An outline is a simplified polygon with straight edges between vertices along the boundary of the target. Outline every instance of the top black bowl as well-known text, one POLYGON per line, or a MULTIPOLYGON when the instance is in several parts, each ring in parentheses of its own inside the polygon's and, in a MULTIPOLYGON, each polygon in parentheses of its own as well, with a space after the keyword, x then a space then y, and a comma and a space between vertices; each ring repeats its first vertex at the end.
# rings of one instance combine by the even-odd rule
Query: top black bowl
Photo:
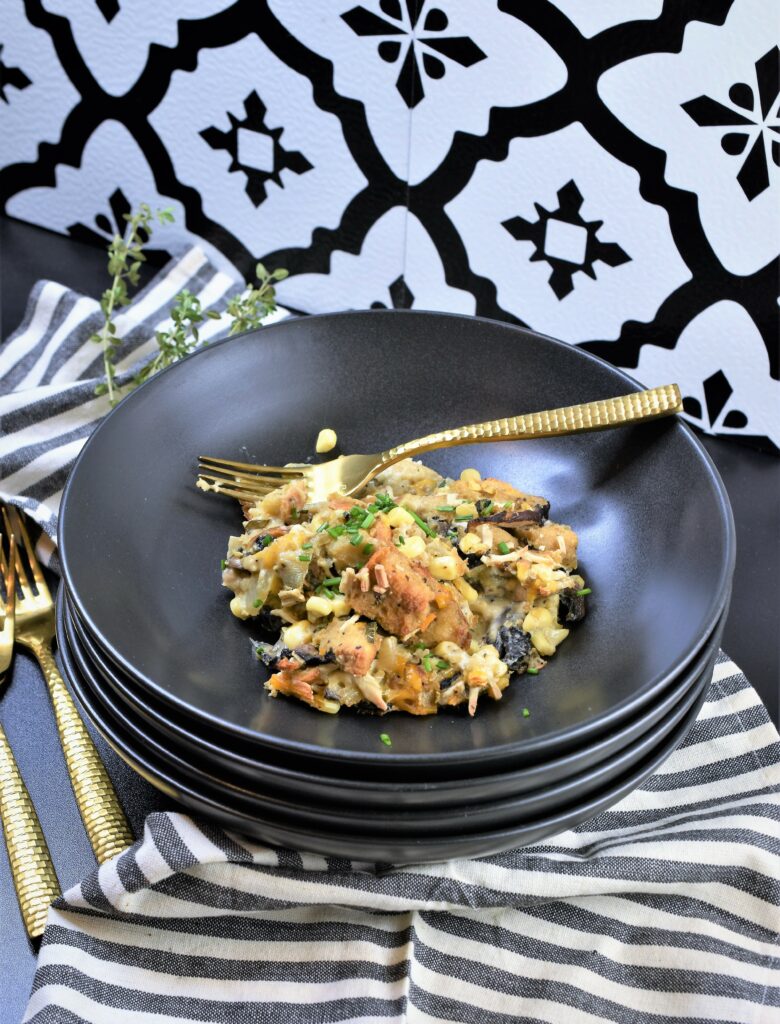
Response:
POLYGON ((262 745, 271 755, 330 765, 328 770, 412 768, 465 775, 558 755, 636 713, 695 658, 723 607, 735 560, 733 522, 723 486, 705 451, 683 422, 669 420, 575 437, 489 444, 430 453, 428 464, 453 476, 468 464, 551 500, 553 519, 571 524, 580 536, 581 571, 593 592, 587 617, 541 674, 515 680, 500 703, 485 701, 474 720, 458 712, 419 719, 397 714, 382 719, 348 712, 326 717, 295 701, 268 698, 262 687, 263 672, 249 647, 254 628, 231 617, 219 573, 228 535, 241 529, 237 504, 195 490, 196 457, 202 453, 273 464, 306 460, 323 425, 336 428, 343 452, 373 451, 446 427, 635 391, 637 383, 614 367, 576 348, 497 322, 432 313, 362 312, 294 319, 209 347, 153 379, 128 397, 90 436, 67 483, 60 515, 60 551, 66 586, 88 630, 114 661, 169 707, 171 715, 207 721, 226 736, 262 745), (392 749, 379 743, 380 732, 391 733, 392 749))

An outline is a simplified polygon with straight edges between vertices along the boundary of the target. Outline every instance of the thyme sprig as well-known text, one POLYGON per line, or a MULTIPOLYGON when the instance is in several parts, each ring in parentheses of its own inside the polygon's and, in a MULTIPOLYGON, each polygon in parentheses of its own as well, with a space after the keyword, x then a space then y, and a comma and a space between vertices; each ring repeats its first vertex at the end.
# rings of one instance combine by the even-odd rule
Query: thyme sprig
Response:
MULTIPOLYGON (((136 213, 123 215, 129 225, 124 238, 116 234, 108 248, 108 269, 113 278, 111 286, 102 295, 100 305, 104 318, 102 328, 90 337, 102 346, 105 379, 96 385, 95 394, 107 394, 112 406, 121 396, 117 383, 115 358, 121 341, 113 318, 116 309, 130 304, 129 288, 139 284, 141 264, 146 260, 143 249, 151 237, 155 220, 161 225, 175 221, 171 208, 153 212, 149 204, 141 203, 136 213)), ((203 310, 199 298, 186 289, 177 294, 170 316, 172 323, 171 329, 155 331, 158 353, 140 369, 128 387, 135 387, 192 352, 201 342, 199 327, 206 319, 220 320, 223 314, 215 310, 203 310)), ((262 320, 277 308, 274 284, 288 277, 288 270, 280 269, 269 272, 261 262, 256 267, 256 284, 247 284, 245 291, 229 300, 225 313, 231 320, 229 331, 231 335, 262 326, 262 320)))
POLYGON ((258 262, 256 266, 257 285, 249 285, 244 293, 229 300, 226 310, 227 314, 232 320, 229 331, 231 335, 260 327, 262 320, 277 309, 274 283, 285 279, 288 275, 287 269, 278 269, 270 273, 262 263, 258 262))
POLYGON ((176 303, 171 310, 172 327, 168 330, 159 330, 154 333, 160 351, 138 371, 133 381, 133 386, 138 386, 158 371, 167 367, 192 352, 201 340, 198 327, 206 319, 221 319, 221 313, 211 310, 203 312, 199 298, 186 289, 176 296, 176 303))
POLYGON ((100 305, 104 318, 102 328, 91 336, 91 340, 102 346, 105 380, 97 385, 95 394, 107 394, 112 405, 117 402, 116 369, 114 360, 120 341, 113 318, 115 308, 127 306, 130 302, 128 285, 135 287, 139 282, 140 265, 147 259, 142 250, 152 236, 152 227, 155 221, 162 225, 174 221, 173 212, 168 208, 153 212, 149 204, 141 203, 137 212, 123 215, 128 225, 124 236, 115 235, 108 247, 108 271, 112 278, 111 286, 102 293, 100 305))

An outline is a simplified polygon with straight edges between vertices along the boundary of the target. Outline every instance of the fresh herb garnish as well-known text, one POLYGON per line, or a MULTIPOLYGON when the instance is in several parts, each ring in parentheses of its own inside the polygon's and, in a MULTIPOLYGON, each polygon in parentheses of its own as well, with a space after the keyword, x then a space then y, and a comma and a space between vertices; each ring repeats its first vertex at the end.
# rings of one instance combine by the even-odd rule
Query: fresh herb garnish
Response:
POLYGON ((531 667, 530 667, 526 669, 528 675, 538 675, 539 671, 539 669, 531 667))
POLYGON ((474 518, 472 513, 468 513, 466 514, 454 516, 454 522, 469 521, 474 518))
POLYGON ((498 550, 500 554, 505 555, 509 553, 510 549, 507 543, 502 540, 498 545, 498 550))
POLYGON ((412 516, 416 523, 424 532, 427 536, 432 537, 436 535, 434 530, 415 512, 407 506, 402 507, 412 516))
POLYGON ((397 546, 401 546, 405 545, 406 541, 405 542, 405 538, 402 534, 400 535, 399 535, 396 542, 397 546))
POLYGON ((442 512, 451 512, 455 511, 456 506, 452 505, 443 505, 437 507, 436 510, 442 512))
POLYGON ((374 551, 374 545, 371 543, 367 543, 362 546, 362 553, 369 555, 374 551))
POLYGON ((378 510, 383 511, 389 511, 396 507, 396 504, 388 494, 384 493, 379 493, 374 496, 374 502, 378 510))
POLYGON ((254 607, 257 608, 261 606, 263 602, 260 599, 256 599, 253 604, 254 607))
POLYGON ((301 545, 302 549, 306 550, 312 548, 312 544, 311 542, 307 542, 301 545))
POLYGON ((222 559, 221 562, 221 569, 224 570, 227 566, 227 561, 224 559, 222 559))
POLYGON ((426 672, 431 672, 433 668, 433 662, 430 656, 427 655, 422 658, 422 663, 424 668, 426 672))
POLYGON ((513 507, 513 502, 509 501, 506 501, 502 506, 503 509, 508 509, 513 507))
POLYGON ((368 530, 373 524, 375 520, 375 514, 369 510, 360 524, 362 529, 368 530))
POLYGON ((588 587, 575 591, 576 596, 584 596, 588 595, 592 593, 592 589, 588 587))
POLYGON ((385 745, 389 747, 392 746, 392 741, 387 733, 381 733, 379 737, 380 741, 385 745))
POLYGON ((116 367, 114 361, 121 340, 117 335, 113 317, 115 308, 130 305, 128 285, 135 287, 139 284, 141 264, 147 260, 141 249, 152 237, 152 226, 155 220, 163 225, 174 220, 172 209, 157 210, 155 214, 147 203, 142 203, 136 213, 122 215, 128 225, 124 239, 117 233, 108 246, 108 271, 112 278, 111 286, 102 293, 100 306, 104 319, 103 326, 89 339, 102 346, 105 380, 97 385, 94 392, 99 395, 107 394, 112 406, 120 398, 116 385, 116 367))
POLYGON ((450 665, 446 660, 442 659, 437 659, 436 664, 437 668, 444 670, 449 669, 450 665))
POLYGON ((326 527, 328 533, 334 540, 338 538, 343 535, 346 529, 343 525, 334 526, 326 527))
POLYGON ((311 560, 311 555, 307 554, 302 554, 298 556, 299 561, 308 562, 311 560))
POLYGON ((324 587, 334 587, 338 588, 341 582, 341 576, 337 576, 335 577, 331 577, 324 580, 321 585, 324 587))
POLYGON ((530 710, 527 708, 523 708, 522 711, 522 715, 525 719, 526 718, 530 717, 530 710))

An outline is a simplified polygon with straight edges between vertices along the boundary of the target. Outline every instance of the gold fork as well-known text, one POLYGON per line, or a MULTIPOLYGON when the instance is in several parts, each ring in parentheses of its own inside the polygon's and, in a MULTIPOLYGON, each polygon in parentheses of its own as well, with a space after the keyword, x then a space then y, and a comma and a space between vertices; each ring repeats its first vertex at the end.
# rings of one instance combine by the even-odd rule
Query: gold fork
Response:
POLYGON ((475 424, 434 433, 375 454, 342 456, 319 465, 263 466, 200 455, 197 485, 203 490, 225 495, 244 501, 253 501, 278 487, 297 479, 305 480, 307 487, 307 500, 311 502, 325 501, 333 492, 353 496, 382 470, 402 459, 436 449, 478 442, 516 440, 589 432, 667 416, 682 411, 682 400, 678 385, 672 384, 613 398, 475 424))
MULTIPOLYGON (((29 793, 26 787, 4 730, 0 724, 0 817, 14 885, 26 931, 31 939, 40 937, 45 927, 49 906, 60 895, 61 891, 42 828, 29 793)), ((10 537, 8 559, 3 552, 3 535, 0 531, 0 570, 4 583, 5 596, 1 603, 2 623, 0 630, 0 688, 2 688, 12 658, 15 628, 16 549, 14 536, 10 537)))
POLYGON ((51 648, 55 633, 54 604, 21 516, 12 505, 2 510, 6 528, 17 540, 16 569, 21 597, 16 603, 16 641, 29 649, 36 658, 42 670, 54 710, 57 728, 75 798, 93 850, 100 864, 132 845, 133 836, 115 791, 95 746, 58 671, 51 648), (29 567, 35 586, 31 585, 21 557, 20 546, 25 550, 29 567))

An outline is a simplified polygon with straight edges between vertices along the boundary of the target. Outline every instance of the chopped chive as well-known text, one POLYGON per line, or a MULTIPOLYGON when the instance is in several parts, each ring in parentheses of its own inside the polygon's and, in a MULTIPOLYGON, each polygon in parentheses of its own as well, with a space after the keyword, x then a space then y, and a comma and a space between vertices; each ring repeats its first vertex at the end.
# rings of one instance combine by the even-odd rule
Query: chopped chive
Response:
POLYGON ((417 642, 412 646, 416 649, 426 649, 428 645, 424 642, 418 641, 420 642, 417 642))
POLYGON ((407 506, 402 507, 412 516, 416 523, 424 532, 427 536, 432 537, 436 535, 435 531, 415 512, 407 506))
POLYGON ((509 501, 506 501, 502 506, 503 509, 508 509, 513 507, 513 502, 509 501))
POLYGON ((328 529, 328 522, 324 522, 317 528, 316 533, 321 533, 328 529))
POLYGON ((227 566, 227 561, 224 559, 222 559, 221 562, 221 569, 224 570, 227 566))
POLYGON ((526 718, 530 717, 530 710, 527 708, 523 708, 522 711, 522 715, 525 719, 526 718))
POLYGON ((494 504, 492 500, 489 500, 485 506, 481 510, 480 514, 484 516, 489 514, 493 511, 494 504))
POLYGON ((349 536, 349 540, 352 545, 357 547, 361 542, 361 538, 358 532, 354 533, 350 532, 349 536))
POLYGON ((312 544, 311 542, 307 542, 303 544, 302 545, 302 549, 306 550, 312 548, 312 544))
POLYGON ((383 511, 389 511, 396 507, 396 504, 388 494, 384 493, 376 493, 374 503, 375 507, 369 506, 369 511, 376 511, 377 509, 383 511))
POLYGON ((387 733, 381 733, 379 738, 382 743, 388 747, 392 746, 392 741, 387 733))
POLYGON ((263 602, 259 599, 255 599, 253 606, 257 608, 261 606, 263 602))
POLYGON ((293 520, 297 520, 299 516, 299 511, 297 506, 293 505, 290 510, 290 518, 293 520))
POLYGON ((349 515, 352 519, 356 519, 361 518, 365 515, 365 509, 358 505, 352 507, 349 511, 349 515))
POLYGON ((455 522, 466 521, 470 521, 474 516, 470 513, 462 515, 457 516, 453 517, 455 522))
POLYGON ((448 669, 450 666, 447 661, 442 659, 437 659, 436 664, 437 668, 444 670, 448 669))
POLYGON ((403 535, 399 535, 397 539, 397 546, 402 546, 406 544, 405 538, 403 535))
POLYGON ((375 515, 373 512, 369 511, 365 516, 360 524, 362 529, 369 529, 373 524, 375 520, 375 515))
POLYGON ((358 571, 363 568, 364 563, 360 562, 355 566, 355 570, 358 571))
POLYGON ((345 531, 345 527, 340 525, 336 526, 327 527, 327 531, 329 535, 335 540, 342 536, 345 531))
POLYGON ((537 668, 530 667, 526 670, 528 675, 537 675, 539 671, 537 668))
POLYGON ((324 579, 321 585, 324 587, 338 587, 341 582, 341 577, 339 576, 324 579))
POLYGON ((311 555, 307 554, 302 554, 298 556, 299 561, 308 562, 311 560, 311 555))
POLYGON ((379 506, 375 503, 373 503, 368 506, 368 511, 372 513, 377 513, 375 512, 379 511, 379 506))
POLYGON ((437 511, 446 512, 451 512, 455 511, 455 505, 443 505, 436 508, 437 511))
POLYGON ((361 551, 365 554, 370 555, 374 549, 374 545, 370 543, 363 544, 361 551))
POLYGON ((507 543, 502 540, 498 545, 498 550, 500 554, 505 555, 509 553, 510 549, 507 543))
POLYGON ((423 657, 422 662, 424 668, 426 672, 431 672, 433 668, 433 662, 431 658, 427 655, 423 657))
POLYGON ((442 479, 437 485, 437 488, 441 488, 445 486, 446 486, 447 482, 446 479, 442 479))
POLYGON ((575 591, 576 596, 584 596, 588 595, 592 593, 592 589, 588 587, 575 591))

